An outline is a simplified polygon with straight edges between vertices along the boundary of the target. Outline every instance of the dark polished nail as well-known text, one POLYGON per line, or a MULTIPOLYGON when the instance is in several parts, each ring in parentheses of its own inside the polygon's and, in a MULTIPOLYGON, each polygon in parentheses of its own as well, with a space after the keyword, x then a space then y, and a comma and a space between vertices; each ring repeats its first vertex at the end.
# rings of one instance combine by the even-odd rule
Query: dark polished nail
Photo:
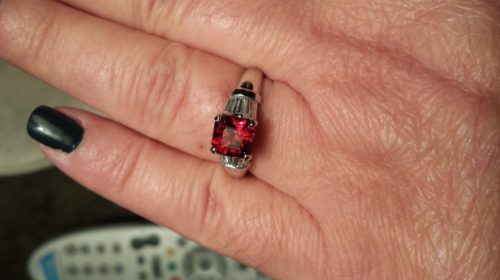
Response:
POLYGON ((61 150, 67 153, 71 152, 77 148, 83 138, 84 130, 77 122, 58 111, 46 106, 40 106, 35 109, 30 116, 28 121, 27 130, 29 135, 38 142, 54 149, 61 150))

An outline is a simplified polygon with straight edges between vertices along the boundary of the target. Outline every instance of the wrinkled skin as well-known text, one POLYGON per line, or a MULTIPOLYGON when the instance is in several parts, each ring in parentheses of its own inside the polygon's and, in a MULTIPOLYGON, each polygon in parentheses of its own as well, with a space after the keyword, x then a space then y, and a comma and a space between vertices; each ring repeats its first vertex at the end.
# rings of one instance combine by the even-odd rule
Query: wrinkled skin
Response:
POLYGON ((75 109, 60 109, 82 124, 87 134, 79 148, 69 155, 43 148, 49 158, 62 170, 92 190, 156 222, 169 227, 206 246, 255 267, 277 279, 500 279, 500 177, 500 78, 500 5, 495 0, 334 0, 288 1, 128 0, 75 0, 55 1, 4 0, 0 5, 0 56, 104 112, 111 120, 75 109), (254 165, 249 176, 240 180, 227 177, 209 150, 213 117, 222 110, 230 92, 235 87, 245 66, 259 67, 266 73, 254 165))

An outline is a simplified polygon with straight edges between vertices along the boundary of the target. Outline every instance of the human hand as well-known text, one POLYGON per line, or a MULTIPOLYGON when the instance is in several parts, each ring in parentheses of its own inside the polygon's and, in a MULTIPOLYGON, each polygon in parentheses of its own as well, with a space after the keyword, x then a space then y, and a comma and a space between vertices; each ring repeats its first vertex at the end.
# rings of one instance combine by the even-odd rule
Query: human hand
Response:
POLYGON ((42 148, 55 165, 84 185, 107 198, 208 247, 241 261, 279 279, 500 279, 499 234, 500 160, 499 79, 500 55, 499 6, 494 0, 362 1, 246 1, 76 0, 54 1, 4 0, 0 5, 0 56, 23 68, 107 114, 112 120, 74 109, 61 110, 82 125, 86 133, 78 148, 69 154, 42 148), (214 116, 222 111, 228 95, 236 85, 245 67, 256 66, 266 73, 251 175, 239 180, 228 177, 209 150, 214 116))

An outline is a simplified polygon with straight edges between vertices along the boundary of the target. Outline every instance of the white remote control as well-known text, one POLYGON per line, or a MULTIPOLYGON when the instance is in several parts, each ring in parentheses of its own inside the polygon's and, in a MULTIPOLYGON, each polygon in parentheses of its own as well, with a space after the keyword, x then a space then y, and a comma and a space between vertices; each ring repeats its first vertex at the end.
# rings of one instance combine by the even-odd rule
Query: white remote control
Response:
POLYGON ((115 279, 154 280, 221 280, 225 279, 238 280, 257 280, 269 278, 254 270, 231 259, 218 254, 182 237, 174 232, 160 226, 142 225, 128 225, 99 228, 81 231, 63 236, 42 245, 31 256, 28 263, 29 273, 33 280, 110 280, 115 279))

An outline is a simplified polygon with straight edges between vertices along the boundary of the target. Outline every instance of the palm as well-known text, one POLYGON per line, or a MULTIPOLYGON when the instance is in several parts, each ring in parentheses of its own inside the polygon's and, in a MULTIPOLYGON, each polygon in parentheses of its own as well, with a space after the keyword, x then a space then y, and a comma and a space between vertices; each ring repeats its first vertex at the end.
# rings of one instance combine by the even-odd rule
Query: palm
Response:
POLYGON ((71 0, 63 1, 83 10, 143 31, 134 31, 53 2, 5 1, 0 9, 0 23, 9 23, 0 32, 0 54, 101 110, 123 126, 76 110, 64 110, 86 126, 86 143, 68 158, 47 150, 48 155, 62 170, 97 192, 157 222, 170 227, 210 247, 241 260, 281 279, 372 278, 376 279, 493 277, 499 270, 489 264, 499 260, 488 248, 499 242, 490 221, 499 212, 493 197, 498 196, 498 118, 494 117, 500 84, 491 73, 498 65, 498 30, 492 22, 498 11, 474 0, 466 7, 462 1, 399 3, 320 1, 280 5, 272 1, 234 2, 188 1, 131 1, 127 3, 71 0), (243 70, 242 65, 259 66, 266 73, 252 176, 239 181, 226 176, 209 150, 213 117, 220 112, 243 70), (483 32, 491 33, 493 38, 474 35, 483 32))

